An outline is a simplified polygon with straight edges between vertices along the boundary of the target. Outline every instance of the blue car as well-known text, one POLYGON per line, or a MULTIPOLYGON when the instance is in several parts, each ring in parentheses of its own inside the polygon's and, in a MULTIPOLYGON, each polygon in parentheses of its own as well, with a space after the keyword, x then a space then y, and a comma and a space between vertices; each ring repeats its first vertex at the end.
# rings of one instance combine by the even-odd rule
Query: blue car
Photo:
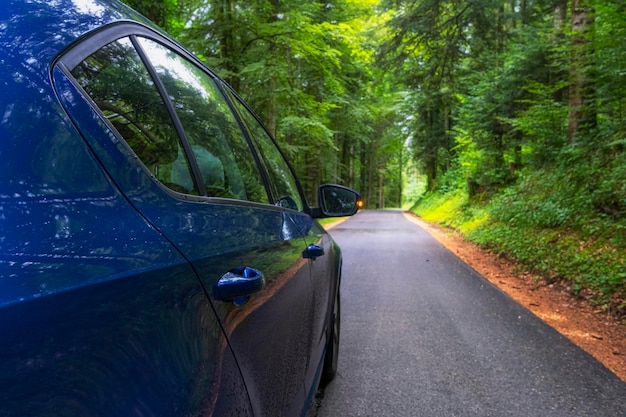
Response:
POLYGON ((231 88, 180 45, 135 12, 115 0, 3 0, 0 15, 0 416, 305 416, 320 383, 331 379, 336 371, 339 335, 341 252, 314 218, 355 214, 358 192, 338 185, 321 185, 316 208, 309 206, 289 164, 254 113, 231 88))

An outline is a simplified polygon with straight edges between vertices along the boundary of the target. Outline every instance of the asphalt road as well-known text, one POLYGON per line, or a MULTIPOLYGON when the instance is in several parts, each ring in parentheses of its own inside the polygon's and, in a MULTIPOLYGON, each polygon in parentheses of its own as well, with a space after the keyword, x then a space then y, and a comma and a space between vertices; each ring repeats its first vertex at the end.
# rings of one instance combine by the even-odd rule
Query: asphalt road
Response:
POLYGON ((323 391, 316 417, 388 416, 435 417, 504 416, 535 417, 568 416, 626 417, 626 384, 598 362, 500 291, 415 224, 408 221, 400 211, 364 211, 332 229, 331 234, 342 248, 344 258, 341 297, 342 318, 338 375, 323 391))

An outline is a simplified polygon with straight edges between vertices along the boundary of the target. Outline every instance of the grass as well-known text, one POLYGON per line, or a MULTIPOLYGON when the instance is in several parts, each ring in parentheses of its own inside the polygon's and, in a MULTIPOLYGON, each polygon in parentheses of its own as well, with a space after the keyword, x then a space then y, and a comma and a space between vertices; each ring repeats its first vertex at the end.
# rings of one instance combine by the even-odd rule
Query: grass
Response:
POLYGON ((623 235, 626 231, 623 222, 569 205, 555 197, 547 195, 540 198, 532 198, 529 193, 537 190, 521 190, 517 185, 514 189, 506 190, 485 203, 470 201, 465 190, 456 190, 446 193, 430 193, 423 196, 411 210, 425 220, 453 228, 462 233, 467 239, 516 261, 523 269, 540 276, 548 283, 559 281, 576 294, 587 299, 593 304, 619 316, 626 317, 626 246, 623 235))

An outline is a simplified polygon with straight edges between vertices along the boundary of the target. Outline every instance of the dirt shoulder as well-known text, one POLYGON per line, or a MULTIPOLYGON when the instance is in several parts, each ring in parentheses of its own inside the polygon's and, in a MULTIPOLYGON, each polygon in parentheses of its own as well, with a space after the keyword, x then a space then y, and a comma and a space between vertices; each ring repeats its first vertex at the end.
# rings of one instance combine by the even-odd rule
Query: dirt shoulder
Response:
MULTIPOLYGON (((592 307, 584 300, 577 299, 568 290, 557 285, 546 285, 539 282, 530 274, 516 272, 516 265, 512 262, 480 248, 476 245, 466 241, 456 232, 424 221, 407 211, 405 217, 427 231, 442 244, 491 282, 545 322, 602 363, 626 383, 626 326, 607 314, 592 307)), ((329 229, 343 220, 328 224, 324 227, 329 229)))

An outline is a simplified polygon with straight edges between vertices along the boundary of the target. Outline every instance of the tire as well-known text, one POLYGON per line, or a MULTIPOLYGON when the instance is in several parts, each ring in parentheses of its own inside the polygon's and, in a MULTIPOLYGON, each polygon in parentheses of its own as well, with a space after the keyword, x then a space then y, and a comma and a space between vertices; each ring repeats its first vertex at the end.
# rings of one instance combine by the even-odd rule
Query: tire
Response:
POLYGON ((337 289, 336 297, 333 308, 333 312, 330 320, 329 333, 324 360, 323 369, 320 383, 322 387, 326 385, 336 377, 337 370, 340 334, 340 298, 339 289, 337 289))

